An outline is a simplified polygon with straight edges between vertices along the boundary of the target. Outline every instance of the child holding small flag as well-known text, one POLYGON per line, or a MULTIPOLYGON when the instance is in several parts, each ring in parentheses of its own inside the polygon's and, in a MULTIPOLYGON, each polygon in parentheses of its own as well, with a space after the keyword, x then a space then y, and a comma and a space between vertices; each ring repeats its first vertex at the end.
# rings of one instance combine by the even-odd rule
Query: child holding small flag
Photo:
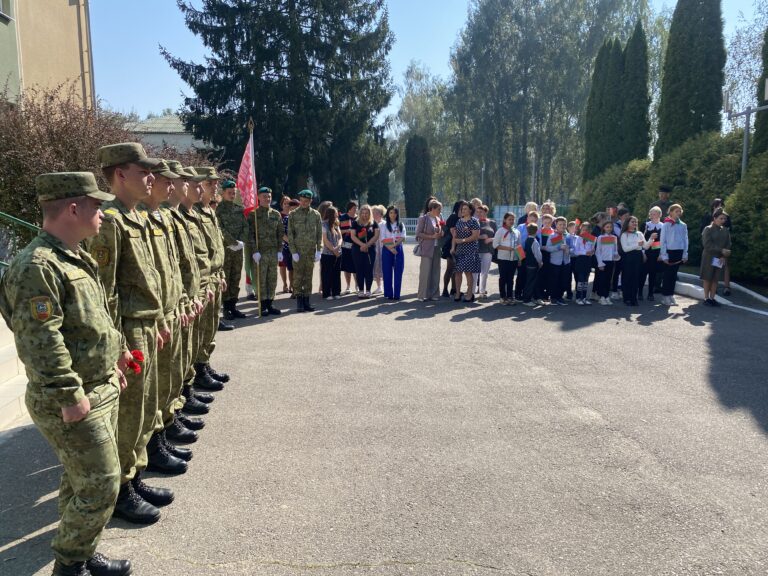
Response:
POLYGON ((497 256, 499 272, 499 281, 500 303, 504 305, 515 305, 513 286, 515 272, 519 265, 518 263, 525 259, 525 253, 520 243, 519 232, 514 225, 515 221, 515 214, 508 212, 503 216, 502 227, 498 229, 493 239, 493 248, 497 250, 497 256))
POLYGON ((598 239, 591 232, 591 225, 587 221, 581 224, 579 236, 574 236, 573 247, 572 260, 576 277, 576 305, 591 305, 591 301, 587 299, 589 276, 592 265, 592 258, 595 252, 595 245, 598 239))
MULTIPOLYGON (((538 230, 539 213, 534 210, 527 213, 527 219, 525 223, 521 224, 517 226, 519 242, 521 246, 524 246, 528 236, 528 226, 532 223, 537 225, 537 232, 538 230)), ((527 266, 518 266, 517 279, 515 286, 514 297, 518 300, 522 300, 524 288, 526 284, 526 280, 527 266)))
POLYGON ((623 224, 620 242, 623 254, 622 291, 624 303, 629 306, 638 306, 638 301, 639 279, 643 265, 644 251, 650 248, 651 244, 638 229, 638 219, 631 215, 623 224))
POLYGON ((550 267, 551 253, 546 250, 550 237, 556 232, 552 227, 554 217, 550 214, 543 214, 541 218, 541 233, 539 239, 542 250, 543 262, 543 267, 539 275, 536 287, 536 298, 545 301, 550 299, 549 289, 550 267))
POLYGON ((523 246, 524 250, 524 258, 523 260, 525 272, 525 287, 522 296, 524 305, 531 307, 544 304, 541 300, 532 301, 540 272, 543 265, 543 259, 539 242, 537 238, 538 225, 532 222, 527 225, 526 231, 528 235, 523 246))
POLYGON ((660 237, 662 225, 661 221, 662 211, 660 207, 655 206, 650 209, 648 216, 648 220, 645 224, 644 229, 644 236, 646 240, 651 242, 650 248, 645 251, 646 258, 641 275, 639 284, 638 297, 639 301, 643 299, 643 289, 646 279, 648 280, 648 286, 647 297, 648 301, 654 301, 654 292, 658 289, 657 284, 657 274, 659 263, 658 261, 660 253, 660 237))
POLYGON ((613 303, 609 297, 615 262, 620 260, 617 243, 617 238, 613 233, 613 222, 608 220, 603 223, 602 230, 603 233, 598 237, 595 252, 598 268, 596 276, 597 293, 600 298, 599 303, 602 305, 612 305, 613 303))
POLYGON ((580 225, 580 220, 576 219, 577 220, 569 222, 566 229, 567 231, 566 242, 568 246, 571 257, 565 288, 567 300, 573 300, 573 292, 572 287, 575 280, 575 263, 573 257, 572 257, 577 237, 577 230, 580 225))
POLYGON ((545 265, 550 302, 555 305, 565 306, 567 304, 563 298, 563 293, 566 281, 570 276, 570 250, 566 240, 566 219, 562 217, 558 217, 554 219, 555 227, 553 233, 549 235, 547 243, 541 248, 550 255, 549 265, 545 265))

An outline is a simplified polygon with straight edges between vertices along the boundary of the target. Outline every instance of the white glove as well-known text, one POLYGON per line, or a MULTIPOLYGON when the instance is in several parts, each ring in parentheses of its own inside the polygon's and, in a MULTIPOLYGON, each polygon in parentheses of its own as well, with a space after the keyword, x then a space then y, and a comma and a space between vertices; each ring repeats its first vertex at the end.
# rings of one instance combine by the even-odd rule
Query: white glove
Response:
POLYGON ((284 259, 284 256, 282 252, 278 252, 277 255, 277 257, 278 263, 282 263, 284 259))
POLYGON ((293 253, 292 256, 292 260, 295 262, 299 262, 299 259, 300 257, 298 253, 293 253))
POLYGON ((315 262, 319 262, 321 258, 321 251, 316 251, 315 254, 314 260, 315 262))
POLYGON ((261 259, 261 255, 259 252, 255 252, 252 256, 253 259, 256 264, 259 264, 261 259))
POLYGON ((242 250, 244 247, 244 243, 241 241, 237 241, 236 244, 235 244, 228 246, 229 249, 236 252, 242 250))

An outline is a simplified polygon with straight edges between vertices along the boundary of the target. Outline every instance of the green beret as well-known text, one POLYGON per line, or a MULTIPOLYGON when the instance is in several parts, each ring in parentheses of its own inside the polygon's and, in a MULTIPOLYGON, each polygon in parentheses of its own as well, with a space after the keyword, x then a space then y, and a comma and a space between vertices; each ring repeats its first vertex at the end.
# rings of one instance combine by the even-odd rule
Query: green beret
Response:
POLYGON ((194 175, 194 174, 185 170, 180 162, 175 160, 168 160, 167 163, 170 170, 174 173, 178 175, 177 177, 191 179, 194 175))
POLYGON ((221 184, 221 188, 224 189, 235 188, 236 186, 236 182, 230 179, 226 179, 228 180, 224 180, 221 184))
POLYGON ((125 164, 137 164, 145 168, 151 169, 160 163, 160 159, 152 158, 148 158, 143 147, 140 143, 130 142, 104 146, 98 149, 97 156, 100 167, 103 168, 125 164))
POLYGON ((298 197, 302 198, 308 198, 312 199, 314 195, 312 191, 308 189, 304 189, 297 194, 298 197))
POLYGON ((260 188, 259 187, 258 194, 266 193, 271 194, 272 194, 272 189, 268 187, 264 186, 260 188))
POLYGON ((62 172, 60 173, 48 173, 40 175, 36 178, 35 183, 38 201, 43 202, 75 197, 87 196, 104 201, 114 200, 114 195, 100 190, 97 185, 95 176, 90 172, 62 172))
POLYGON ((170 179, 175 179, 180 177, 180 175, 171 170, 168 164, 165 160, 161 160, 159 164, 151 169, 153 174, 163 176, 170 179))
POLYGON ((220 179, 220 177, 216 171, 216 168, 211 166, 212 167, 195 167, 196 173, 201 176, 205 176, 204 180, 214 181, 220 179))

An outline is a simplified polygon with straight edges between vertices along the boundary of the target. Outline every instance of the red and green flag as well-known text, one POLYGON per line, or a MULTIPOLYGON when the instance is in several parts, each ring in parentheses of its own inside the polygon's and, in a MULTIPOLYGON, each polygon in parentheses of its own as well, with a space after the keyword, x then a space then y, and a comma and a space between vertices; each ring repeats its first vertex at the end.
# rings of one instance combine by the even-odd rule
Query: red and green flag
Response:
POLYGON ((522 246, 518 245, 515 250, 515 251, 518 256, 519 260, 524 260, 526 256, 525 251, 522 246))
POLYGON ((549 245, 552 246, 558 246, 562 244, 564 239, 562 234, 558 233, 556 233, 549 237, 549 245))
POLYGON ((542 236, 547 237, 549 237, 555 233, 555 232, 552 228, 546 227, 548 228, 543 228, 541 231, 542 236))
POLYGON ((654 241, 651 246, 651 250, 660 250, 661 243, 659 242, 661 241, 654 241))
POLYGON ((581 238, 588 242, 592 242, 592 243, 596 242, 596 237, 593 235, 587 232, 580 235, 581 238))
POLYGON ((600 237, 600 244, 603 245, 614 245, 616 242, 616 237, 611 235, 605 235, 600 237))
POLYGON ((385 238, 382 240, 382 244, 386 246, 393 246, 395 242, 395 239, 391 237, 387 237, 389 238, 385 238))

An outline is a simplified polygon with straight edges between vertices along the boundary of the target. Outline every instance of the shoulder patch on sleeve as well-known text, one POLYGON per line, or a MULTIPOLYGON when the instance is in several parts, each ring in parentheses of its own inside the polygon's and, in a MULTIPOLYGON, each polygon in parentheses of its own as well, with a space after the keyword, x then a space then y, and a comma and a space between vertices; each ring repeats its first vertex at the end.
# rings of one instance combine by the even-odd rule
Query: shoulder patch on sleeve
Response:
POLYGON ((108 208, 103 211, 103 213, 106 215, 114 217, 115 216, 119 213, 118 212, 115 208, 108 208))
POLYGON ((106 247, 100 247, 94 249, 91 253, 91 255, 96 262, 101 268, 108 265, 110 261, 110 250, 106 247))
POLYGON ((50 318, 53 312, 53 305, 49 296, 40 296, 29 299, 31 316, 37 321, 44 322, 50 318))

